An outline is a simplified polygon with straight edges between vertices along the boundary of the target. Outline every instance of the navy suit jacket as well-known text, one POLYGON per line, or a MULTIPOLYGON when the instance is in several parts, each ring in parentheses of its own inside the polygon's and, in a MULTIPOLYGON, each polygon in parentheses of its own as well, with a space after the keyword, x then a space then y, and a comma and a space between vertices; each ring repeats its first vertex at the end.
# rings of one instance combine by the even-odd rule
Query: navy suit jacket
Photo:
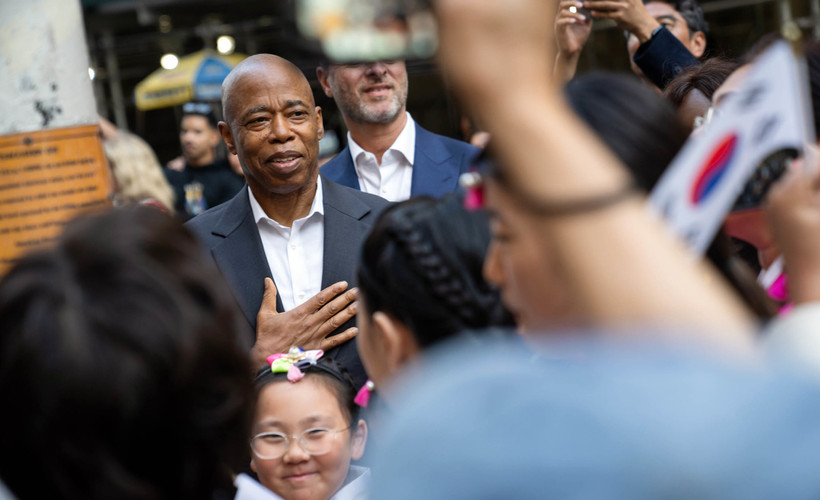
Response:
POLYGON ((686 68, 699 65, 700 61, 670 32, 666 28, 662 28, 649 40, 640 45, 633 58, 636 64, 647 78, 662 91, 668 83, 682 72, 686 68))
MULTIPOLYGON (((458 179, 461 174, 467 171, 470 165, 481 150, 467 143, 432 133, 424 129, 416 123, 416 134, 414 152, 414 164, 412 169, 411 196, 426 195, 438 198, 459 189, 458 179)), ((337 156, 322 166, 321 171, 324 176, 333 181, 356 190, 360 189, 359 181, 349 147, 347 145, 337 156)))
MULTIPOLYGON (((264 278, 269 277, 273 279, 250 205, 247 189, 242 189, 234 198, 195 217, 186 224, 207 248, 224 276, 249 324, 249 334, 255 341, 256 319, 264 292, 264 278)), ((350 189, 323 178, 322 182, 324 206, 324 257, 322 275, 322 290, 338 281, 346 281, 353 286, 361 246, 377 216, 389 203, 380 197, 350 189)), ((366 375, 359 359, 354 339, 328 351, 327 355, 335 359, 349 370, 358 387, 366 382, 366 375)), ((337 334, 355 325, 355 319, 351 319, 332 334, 337 334)), ((277 295, 277 311, 284 311, 281 300, 277 295)))

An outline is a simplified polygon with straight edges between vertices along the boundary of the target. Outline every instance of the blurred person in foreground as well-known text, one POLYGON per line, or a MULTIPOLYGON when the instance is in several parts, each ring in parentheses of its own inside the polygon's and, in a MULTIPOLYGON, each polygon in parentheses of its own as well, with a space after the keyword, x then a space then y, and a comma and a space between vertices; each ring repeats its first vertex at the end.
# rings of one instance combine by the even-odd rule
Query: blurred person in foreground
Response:
POLYGON ((810 499, 820 496, 820 455, 820 388, 815 381, 727 362, 704 353, 648 343, 602 342, 578 337, 565 343, 547 341, 540 349, 562 360, 534 359, 529 349, 506 343, 455 342, 428 353, 397 382, 390 420, 374 443, 372 498, 446 500, 513 498, 523 500, 551 498, 640 499, 676 498, 721 499, 771 498, 810 499))
POLYGON ((348 286, 354 282, 356 261, 360 245, 379 213, 388 203, 382 198, 339 185, 319 175, 318 161, 319 141, 324 132, 321 108, 315 105, 309 83, 299 68, 283 58, 269 54, 256 54, 239 63, 223 82, 222 95, 225 121, 219 123, 219 129, 230 153, 236 154, 244 171, 248 186, 227 202, 196 217, 187 224, 205 245, 228 282, 247 319, 246 332, 256 338, 252 354, 255 365, 260 365, 268 355, 286 351, 293 345, 323 350, 347 369, 359 385, 364 384, 366 376, 356 351, 354 322, 356 290, 348 286))
POLYGON ((246 459, 245 438, 249 429, 252 394, 246 340, 239 334, 243 320, 214 265, 207 259, 193 236, 174 219, 150 207, 127 207, 71 222, 54 247, 26 255, 0 281, 0 394, 8 403, 0 414, 0 424, 5 430, 0 438, 0 477, 20 499, 61 498, 112 499, 178 498, 193 499, 210 498, 218 487, 231 487, 231 469, 240 470, 246 459))
MULTIPOLYGON (((637 187, 646 194, 650 193, 687 140, 690 129, 689 123, 679 121, 669 101, 658 95, 629 75, 591 73, 578 78, 566 85, 565 93, 568 102, 577 115, 584 121, 624 164, 634 177, 637 187), (634 106, 639 101, 641 106, 634 106)), ((743 260, 734 255, 734 246, 725 232, 719 230, 706 252, 705 258, 709 260, 761 321, 771 318, 776 312, 775 303, 768 298, 764 290, 756 283, 754 273, 743 260)), ((701 74, 720 71, 709 61, 693 70, 703 70, 701 74)), ((711 83, 715 89, 719 84, 711 83)))
POLYGON ((750 317, 725 286, 708 281, 709 272, 677 245, 649 214, 640 196, 626 193, 626 172, 570 112, 547 68, 554 3, 536 0, 511 3, 440 0, 435 4, 439 20, 442 67, 463 97, 488 124, 508 185, 487 187, 508 227, 506 244, 520 257, 534 256, 528 279, 537 283, 552 272, 564 275, 577 315, 600 335, 575 337, 564 349, 552 342, 563 362, 533 362, 529 352, 508 345, 471 347, 460 343, 437 358, 430 356, 405 380, 403 402, 374 462, 374 498, 416 498, 736 498, 763 497, 814 498, 820 494, 820 478, 814 472, 820 464, 820 388, 815 384, 742 366, 751 348, 750 317), (640 332, 654 334, 668 342, 664 348, 640 332), (516 92, 503 92, 511 78, 520 84, 516 92), (517 47, 516 58, 509 58, 509 46, 517 47))
MULTIPOLYGON (((687 139, 688 129, 680 122, 668 101, 650 90, 631 75, 592 73, 578 78, 567 84, 564 94, 571 109, 624 164, 632 177, 633 190, 621 194, 639 196, 650 192, 687 139), (639 108, 634 102, 642 102, 639 108)), ((586 324, 586 320, 574 308, 571 279, 556 264, 550 279, 531 280, 533 269, 547 267, 542 256, 551 254, 547 249, 539 256, 535 253, 521 253, 517 248, 517 234, 527 230, 525 226, 513 227, 503 205, 499 205, 499 197, 486 197, 494 235, 485 264, 485 275, 488 281, 500 287, 506 304, 516 316, 519 330, 529 333, 537 332, 545 325, 574 326, 586 324)), ((758 287, 750 270, 744 268, 742 262, 733 257, 725 235, 718 236, 706 255, 754 312, 761 318, 769 318, 774 312, 763 291, 758 287)), ((502 168, 488 154, 479 163, 486 190, 508 192, 508 181, 502 168)), ((616 294, 611 299, 616 304, 625 298, 616 294)), ((562 213, 571 223, 573 213, 562 213)), ((614 258, 609 266, 621 266, 614 258)))
POLYGON ((566 325, 604 327, 614 335, 633 335, 632 328, 651 326, 661 334, 725 349, 727 353, 749 355, 753 350, 754 321, 745 306, 722 280, 712 277, 713 269, 689 258, 687 251, 646 209, 645 198, 635 190, 631 175, 572 112, 561 94, 563 82, 552 77, 546 56, 553 44, 552 21, 556 5, 551 2, 523 2, 505 12, 494 2, 467 9, 462 0, 447 0, 439 4, 442 67, 469 110, 493 134, 493 148, 499 162, 502 182, 489 182, 483 190, 508 275, 517 277, 521 306, 513 312, 534 331, 546 331, 566 325), (457 4, 470 12, 471 23, 457 21, 457 4), (501 92, 511 79, 519 83, 516 92, 501 92), (515 45, 517 58, 510 58, 506 49, 515 45))

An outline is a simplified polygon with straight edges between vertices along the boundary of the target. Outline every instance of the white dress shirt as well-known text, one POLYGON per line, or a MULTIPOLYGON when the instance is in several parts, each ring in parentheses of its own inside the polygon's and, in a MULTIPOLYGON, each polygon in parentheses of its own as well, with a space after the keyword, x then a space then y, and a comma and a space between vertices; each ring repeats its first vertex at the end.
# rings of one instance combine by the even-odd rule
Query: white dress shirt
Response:
POLYGON ((416 134, 415 123, 409 113, 406 113, 407 119, 405 126, 397 138, 387 151, 383 154, 381 164, 378 163, 374 154, 366 151, 359 146, 348 131, 348 144, 362 191, 380 196, 392 202, 407 200, 410 196, 412 179, 412 168, 414 161, 415 139, 416 134))
POLYGON ((250 203, 266 256, 277 290, 285 310, 290 310, 303 303, 321 290, 323 261, 324 221, 323 198, 321 177, 318 177, 315 196, 308 215, 293 222, 292 227, 283 226, 267 216, 249 188, 250 203))

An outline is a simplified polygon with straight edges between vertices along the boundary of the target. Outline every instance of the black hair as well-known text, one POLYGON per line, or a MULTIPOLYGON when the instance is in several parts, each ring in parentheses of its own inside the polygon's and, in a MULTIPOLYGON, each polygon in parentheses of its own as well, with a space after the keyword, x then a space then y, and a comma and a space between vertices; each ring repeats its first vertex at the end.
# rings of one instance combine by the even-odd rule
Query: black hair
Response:
POLYGON ((680 107, 691 90, 699 90, 709 101, 720 86, 738 67, 738 63, 733 60, 721 57, 713 57, 705 61, 700 65, 691 66, 686 68, 663 89, 663 94, 676 108, 680 107))
POLYGON ((380 215, 365 242, 359 263, 358 281, 362 299, 370 312, 381 311, 393 315, 410 329, 419 345, 424 348, 465 330, 512 323, 511 317, 501 304, 499 292, 483 280, 482 272, 483 263, 491 238, 487 216, 483 211, 467 211, 460 195, 452 194, 438 201, 428 197, 418 197, 390 206, 380 215))
POLYGON ((246 439, 251 419, 252 389, 247 342, 241 334, 246 323, 215 266, 191 233, 176 220, 152 208, 135 206, 73 221, 51 248, 24 256, 0 281, 0 396, 6 403, 0 415, 0 477, 18 498, 85 498, 90 499, 209 498, 217 487, 231 485, 228 464, 239 470, 247 463, 246 439))
POLYGON ((575 79, 566 86, 565 94, 572 109, 598 136, 632 172, 638 186, 647 191, 651 189, 687 139, 689 130, 680 121, 672 105, 632 75, 605 73, 591 73, 575 79))
POLYGON ((690 31, 690 35, 699 31, 708 34, 709 26, 705 19, 702 8, 696 0, 643 0, 644 4, 655 2, 660 2, 665 3, 673 7, 685 20, 690 31))
MULTIPOLYGON (((652 189, 687 139, 688 128, 682 125, 669 102, 630 76, 610 75, 601 74, 581 77, 566 87, 566 92, 571 106, 576 112, 630 171, 638 184, 648 191, 652 189)), ((774 314, 775 309, 763 290, 758 286, 752 273, 733 253, 727 236, 719 231, 707 251, 707 256, 750 307, 762 318, 769 318, 774 314)))
POLYGON ((182 109, 183 113, 182 117, 191 116, 201 116, 205 118, 211 128, 218 129, 218 121, 215 113, 214 106, 206 102, 188 102, 183 105, 182 109))
MULTIPOLYGON (((334 394, 344 417, 348 420, 350 425, 355 426, 359 419, 360 408, 354 401, 357 391, 353 379, 346 368, 331 358, 323 356, 314 364, 304 361, 297 362, 296 366, 305 374, 305 378, 314 379, 322 384, 334 394)), ((257 397, 264 387, 275 382, 288 382, 287 372, 273 373, 269 364, 258 370, 254 381, 257 397)))

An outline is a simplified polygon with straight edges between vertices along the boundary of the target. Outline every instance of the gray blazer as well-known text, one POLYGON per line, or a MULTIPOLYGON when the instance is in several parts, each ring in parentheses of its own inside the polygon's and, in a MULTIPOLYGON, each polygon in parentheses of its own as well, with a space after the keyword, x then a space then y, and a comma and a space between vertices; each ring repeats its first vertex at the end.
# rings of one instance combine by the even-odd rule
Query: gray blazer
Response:
MULTIPOLYGON (((234 198, 195 217, 186 224, 207 248, 224 276, 249 323, 249 335, 255 340, 256 318, 263 298, 265 277, 273 278, 252 213, 246 189, 242 189, 234 198)), ((342 279, 354 286, 356 270, 362 244, 380 211, 390 203, 382 198, 342 186, 322 177, 324 207, 324 257, 322 275, 322 289, 342 279)), ((329 351, 327 355, 335 359, 349 370, 358 387, 366 381, 366 375, 357 355, 355 339, 329 351)), ((332 334, 337 334, 355 325, 355 319, 347 322, 332 334)), ((277 296, 277 311, 284 311, 281 299, 277 296)))

